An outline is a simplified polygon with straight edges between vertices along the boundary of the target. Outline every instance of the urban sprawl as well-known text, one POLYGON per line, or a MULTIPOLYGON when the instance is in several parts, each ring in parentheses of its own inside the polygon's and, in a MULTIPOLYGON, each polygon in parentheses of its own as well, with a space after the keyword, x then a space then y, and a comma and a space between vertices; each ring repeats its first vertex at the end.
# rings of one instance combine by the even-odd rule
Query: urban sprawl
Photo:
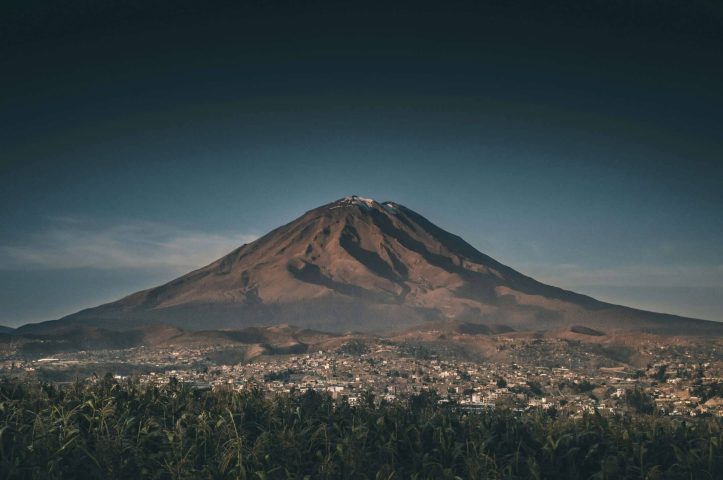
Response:
POLYGON ((282 355, 267 355, 248 360, 229 358, 229 353, 242 350, 244 346, 177 346, 72 352, 32 360, 22 359, 8 351, 0 363, 3 375, 33 378, 59 383, 70 382, 71 378, 94 381, 110 373, 118 381, 136 380, 143 384, 161 385, 176 381, 185 382, 198 389, 232 389, 261 388, 270 393, 288 394, 312 389, 353 404, 369 398, 391 402, 423 392, 435 392, 439 403, 470 410, 507 409, 519 412, 540 409, 555 414, 580 415, 587 411, 608 415, 640 412, 679 416, 723 416, 723 364, 719 345, 664 344, 650 340, 635 348, 650 361, 637 368, 602 355, 588 344, 561 339, 520 339, 500 337, 496 339, 496 349, 505 353, 506 362, 470 360, 446 356, 433 346, 410 342, 373 341, 353 339, 333 349, 282 355))

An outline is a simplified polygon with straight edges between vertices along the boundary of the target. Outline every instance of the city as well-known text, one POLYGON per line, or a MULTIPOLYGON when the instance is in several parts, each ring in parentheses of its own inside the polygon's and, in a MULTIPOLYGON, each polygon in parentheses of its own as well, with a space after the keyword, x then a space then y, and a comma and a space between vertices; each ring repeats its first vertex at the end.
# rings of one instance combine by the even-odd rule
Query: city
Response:
POLYGON ((439 404, 465 409, 508 409, 519 412, 540 409, 559 415, 580 416, 583 412, 607 414, 645 413, 692 417, 703 415, 723 417, 723 358, 720 341, 665 343, 652 338, 639 345, 635 355, 646 360, 645 365, 635 366, 613 359, 611 354, 597 345, 564 339, 522 339, 501 335, 494 339, 495 349, 505 361, 471 361, 449 351, 449 347, 429 342, 399 342, 366 336, 351 339, 335 348, 280 355, 265 355, 239 361, 249 346, 194 346, 172 345, 162 348, 141 347, 119 350, 81 351, 32 360, 22 360, 6 352, 0 364, 3 374, 66 383, 73 379, 94 381, 109 373, 118 381, 135 379, 142 384, 161 386, 172 381, 186 382, 198 389, 243 389, 254 385, 270 393, 298 393, 313 389, 353 405, 368 391, 379 401, 393 402, 425 391, 437 393, 439 404))

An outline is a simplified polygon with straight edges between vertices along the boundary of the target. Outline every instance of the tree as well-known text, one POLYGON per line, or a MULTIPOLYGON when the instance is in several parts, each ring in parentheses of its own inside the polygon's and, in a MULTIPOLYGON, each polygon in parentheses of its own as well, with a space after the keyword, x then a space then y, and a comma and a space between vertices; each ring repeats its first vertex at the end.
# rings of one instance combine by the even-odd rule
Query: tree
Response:
POLYGON ((666 379, 667 365, 663 364, 664 365, 660 365, 655 375, 655 379, 659 382, 661 383, 665 383, 666 379))
POLYGON ((626 403, 638 413, 651 414, 655 412, 655 403, 653 398, 637 387, 631 390, 627 390, 625 395, 626 403))

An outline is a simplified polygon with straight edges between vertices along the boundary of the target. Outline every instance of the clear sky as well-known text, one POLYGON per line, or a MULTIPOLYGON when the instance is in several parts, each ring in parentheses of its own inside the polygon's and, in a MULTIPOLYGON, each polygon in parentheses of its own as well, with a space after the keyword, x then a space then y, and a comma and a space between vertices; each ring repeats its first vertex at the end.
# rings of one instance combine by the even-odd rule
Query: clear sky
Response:
POLYGON ((498 260, 544 282, 628 306, 723 321, 723 7, 716 1, 612 1, 508 2, 376 4, 372 2, 212 1, 139 1, 98 2, 6 1, 0 20, 0 324, 13 325, 51 319, 155 285, 208 262, 312 208, 352 193, 402 203, 498 260))

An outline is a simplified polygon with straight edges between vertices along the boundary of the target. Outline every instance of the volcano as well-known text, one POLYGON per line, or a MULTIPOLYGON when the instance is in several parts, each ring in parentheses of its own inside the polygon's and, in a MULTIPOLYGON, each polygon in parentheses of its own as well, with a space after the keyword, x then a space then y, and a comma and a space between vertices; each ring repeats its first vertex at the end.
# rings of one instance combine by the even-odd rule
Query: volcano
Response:
POLYGON ((546 331, 574 326, 605 331, 635 331, 665 334, 723 334, 723 324, 639 310, 605 303, 583 295, 541 283, 483 254, 457 236, 438 227, 414 211, 396 203, 349 196, 307 212, 295 220, 205 266, 158 287, 134 293, 118 301, 82 311, 55 321, 21 327, 24 332, 50 331, 68 325, 92 325, 119 331, 154 324, 168 324, 188 330, 236 329, 282 324, 334 332, 390 332, 425 327, 443 322, 460 322, 484 330, 546 331))

